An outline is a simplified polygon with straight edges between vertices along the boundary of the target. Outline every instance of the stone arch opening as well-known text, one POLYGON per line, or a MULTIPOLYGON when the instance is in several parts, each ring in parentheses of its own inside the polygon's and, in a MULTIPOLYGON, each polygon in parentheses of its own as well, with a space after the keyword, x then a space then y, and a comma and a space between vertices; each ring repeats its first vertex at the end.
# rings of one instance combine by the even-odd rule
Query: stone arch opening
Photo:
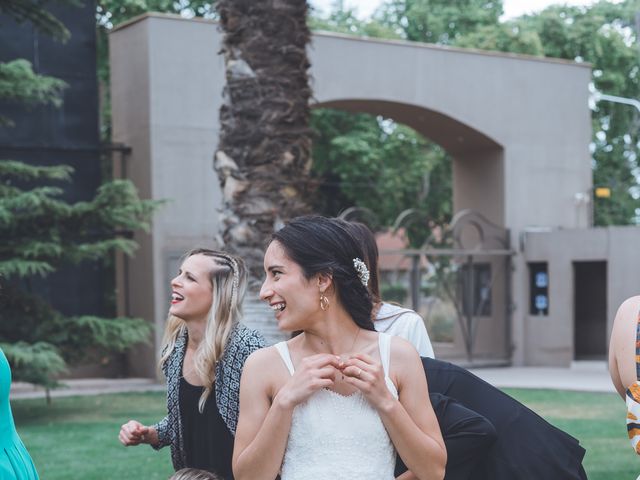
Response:
MULTIPOLYGON (((331 100, 315 103, 312 108, 329 108, 355 114, 364 113, 389 119, 409 127, 446 151, 452 164, 452 185, 453 207, 450 227, 463 230, 449 233, 449 227, 441 225, 443 235, 454 233, 455 240, 448 248, 441 246, 435 247, 429 240, 419 251, 388 244, 392 237, 386 232, 379 239, 381 250, 381 279, 384 297, 411 306, 424 317, 439 356, 458 360, 464 358, 471 362, 504 362, 510 355, 508 306, 510 302, 508 291, 510 260, 508 253, 508 231, 504 225, 503 146, 486 134, 451 116, 435 110, 403 102, 363 98, 331 100), (488 241, 482 235, 493 228, 499 232, 498 244, 493 237, 488 241), (464 221, 458 222, 461 213, 465 216, 464 221)), ((389 158, 390 162, 403 160, 389 158)), ((416 221, 429 220, 422 217, 416 221)))
POLYGON ((504 147, 489 136, 463 122, 443 113, 416 105, 393 101, 374 99, 340 99, 317 102, 312 108, 330 108, 353 113, 366 113, 385 117, 408 126, 426 138, 441 146, 452 157, 453 214, 464 209, 476 210, 497 225, 505 226, 504 203, 504 147))

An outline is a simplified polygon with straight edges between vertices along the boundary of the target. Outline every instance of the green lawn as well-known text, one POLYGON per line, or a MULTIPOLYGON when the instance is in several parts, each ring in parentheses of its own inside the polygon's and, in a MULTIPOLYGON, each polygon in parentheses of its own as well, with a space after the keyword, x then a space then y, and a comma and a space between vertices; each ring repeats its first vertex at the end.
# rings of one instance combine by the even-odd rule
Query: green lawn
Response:
POLYGON ((166 414, 165 393, 144 393, 118 394, 80 397, 54 398, 51 406, 47 406, 44 400, 23 400, 11 402, 17 428, 35 463, 42 480, 50 480, 167 479, 173 471, 168 448, 156 452, 147 445, 125 448, 118 441, 118 435, 121 424, 130 419, 135 419, 145 424, 154 423, 166 414))
MULTIPOLYGON (((129 419, 136 419, 144 423, 154 422, 165 414, 164 393, 133 393, 84 397, 57 398, 49 408, 42 400, 23 400, 13 402, 14 415, 18 429, 33 458, 43 480, 81 479, 86 480, 131 479, 166 479, 172 471, 168 448, 156 453, 147 446, 123 448, 116 439, 120 425, 129 419)), ((633 452, 626 438, 624 403, 614 394, 595 394, 542 390, 507 390, 514 396, 557 426, 578 438, 586 449, 585 466, 591 480, 635 480, 640 472, 640 460, 633 452)))
POLYGON ((581 444, 587 451, 583 464, 590 480, 635 480, 640 473, 640 458, 634 453, 627 437, 625 420, 626 406, 617 394, 568 392, 547 390, 507 390, 507 392, 535 411, 547 420, 579 439, 581 444))

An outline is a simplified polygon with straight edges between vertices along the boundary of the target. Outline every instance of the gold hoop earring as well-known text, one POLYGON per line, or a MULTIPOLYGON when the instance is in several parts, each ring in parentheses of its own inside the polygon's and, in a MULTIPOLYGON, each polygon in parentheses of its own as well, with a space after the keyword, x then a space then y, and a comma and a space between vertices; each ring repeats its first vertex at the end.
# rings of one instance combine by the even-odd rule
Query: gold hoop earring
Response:
POLYGON ((326 311, 329 307, 329 300, 321 291, 320 296, 320 308, 324 311, 326 311))

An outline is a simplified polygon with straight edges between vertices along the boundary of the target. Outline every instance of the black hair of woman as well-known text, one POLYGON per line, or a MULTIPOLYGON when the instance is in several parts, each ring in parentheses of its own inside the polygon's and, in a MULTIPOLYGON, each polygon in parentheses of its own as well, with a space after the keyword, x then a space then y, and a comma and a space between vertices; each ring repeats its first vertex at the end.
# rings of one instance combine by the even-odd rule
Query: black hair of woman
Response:
POLYGON ((374 303, 376 304, 381 302, 379 283, 379 275, 378 264, 379 252, 374 233, 370 230, 368 226, 359 222, 349 222, 349 227, 353 235, 362 247, 365 256, 364 261, 368 266, 370 274, 368 287, 374 303))

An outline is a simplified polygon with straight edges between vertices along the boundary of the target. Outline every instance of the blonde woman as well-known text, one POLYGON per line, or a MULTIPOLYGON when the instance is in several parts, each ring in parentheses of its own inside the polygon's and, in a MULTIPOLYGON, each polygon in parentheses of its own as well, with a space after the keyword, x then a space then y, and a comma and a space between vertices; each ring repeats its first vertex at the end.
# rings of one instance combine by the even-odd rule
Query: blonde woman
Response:
POLYGON ((160 363, 167 380, 167 401, 168 415, 155 425, 146 426, 132 419, 121 427, 119 441, 128 447, 145 443, 157 449, 170 445, 173 465, 176 471, 186 467, 201 469, 216 473, 226 479, 232 479, 231 463, 233 444, 238 415, 240 377, 244 363, 249 354, 265 345, 260 334, 238 323, 242 315, 241 307, 246 288, 246 271, 242 260, 222 252, 197 248, 187 254, 176 276, 171 282, 172 295, 160 363))

